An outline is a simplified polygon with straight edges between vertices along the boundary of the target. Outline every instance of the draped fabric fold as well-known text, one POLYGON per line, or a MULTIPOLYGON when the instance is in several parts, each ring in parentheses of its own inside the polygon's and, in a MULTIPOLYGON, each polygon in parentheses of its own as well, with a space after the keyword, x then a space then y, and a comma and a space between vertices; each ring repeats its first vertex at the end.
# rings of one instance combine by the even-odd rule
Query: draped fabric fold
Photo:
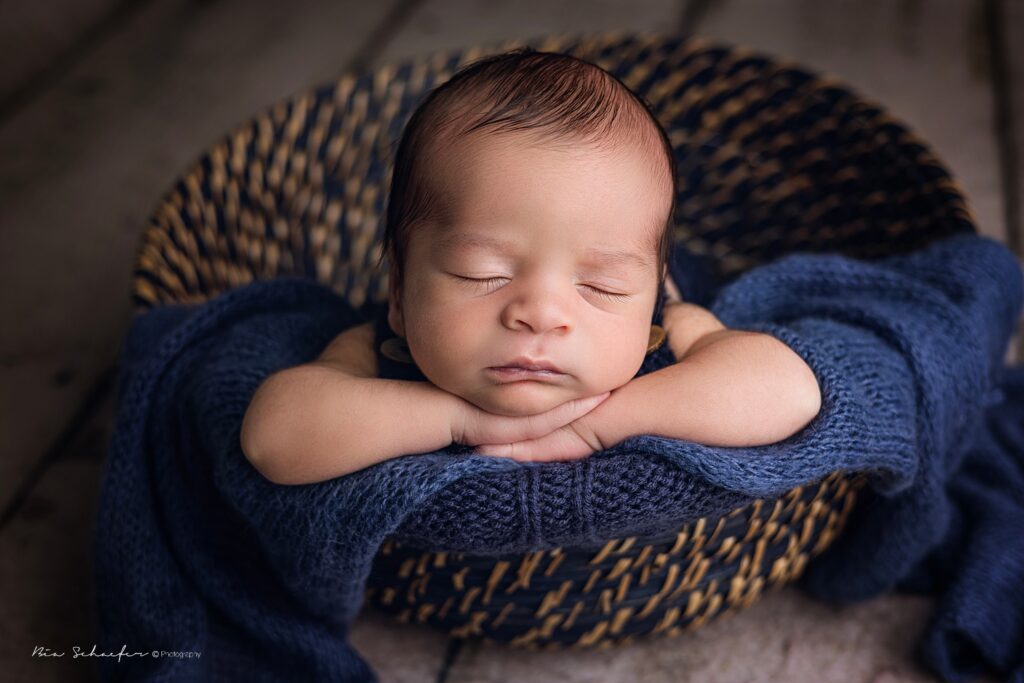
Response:
POLYGON ((523 464, 471 454, 461 446, 397 458, 335 480, 300 486, 275 486, 252 469, 238 445, 242 416, 259 383, 278 370, 311 360, 343 329, 365 321, 364 313, 321 284, 293 277, 252 283, 200 305, 160 307, 137 317, 122 345, 118 409, 102 485, 95 549, 101 644, 104 649, 201 651, 196 659, 129 658, 100 664, 105 680, 373 681, 373 671, 346 641, 375 553, 388 535, 415 539, 422 547, 514 552, 674 527, 697 517, 724 513, 754 498, 775 496, 839 470, 866 472, 871 483, 834 546, 810 564, 802 584, 815 596, 840 602, 863 599, 897 587, 939 595, 938 609, 921 648, 926 661, 950 681, 978 669, 1022 676, 1024 533, 1024 367, 1003 367, 1002 357, 1021 311, 1024 288, 1019 263, 1009 251, 990 239, 970 234, 945 238, 918 252, 867 262, 830 254, 794 254, 748 272, 716 292, 710 307, 726 325, 775 335, 801 355, 817 375, 824 396, 820 413, 804 430, 777 444, 752 448, 720 448, 647 435, 633 437, 580 463, 523 464), (480 482, 540 481, 544 486, 521 486, 512 501, 476 496, 480 482), (628 480, 633 501, 616 495, 628 480))

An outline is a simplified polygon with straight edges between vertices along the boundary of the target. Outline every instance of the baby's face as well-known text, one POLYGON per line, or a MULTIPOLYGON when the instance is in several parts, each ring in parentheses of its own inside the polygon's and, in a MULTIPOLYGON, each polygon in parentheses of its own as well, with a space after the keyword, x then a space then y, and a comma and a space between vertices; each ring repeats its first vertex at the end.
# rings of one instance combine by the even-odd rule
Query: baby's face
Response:
POLYGON ((657 244, 672 199, 670 188, 652 160, 640 148, 601 152, 583 144, 571 150, 527 143, 521 136, 505 135, 470 139, 444 151, 446 164, 438 178, 449 201, 450 215, 439 221, 415 227, 409 239, 402 292, 391 300, 389 322, 396 333, 405 337, 416 364, 431 382, 493 414, 514 416, 541 413, 571 399, 599 394, 627 383, 636 374, 646 354, 652 314, 658 293, 657 244), (561 374, 527 374, 495 371, 525 359, 556 365, 561 374))

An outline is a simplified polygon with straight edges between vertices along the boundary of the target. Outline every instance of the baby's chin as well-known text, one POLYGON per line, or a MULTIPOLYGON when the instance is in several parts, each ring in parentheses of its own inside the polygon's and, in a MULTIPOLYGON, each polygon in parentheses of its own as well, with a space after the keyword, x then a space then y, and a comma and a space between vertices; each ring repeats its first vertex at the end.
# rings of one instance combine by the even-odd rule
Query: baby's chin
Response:
POLYGON ((580 397, 565 388, 539 382, 527 381, 488 386, 469 396, 462 396, 468 401, 485 411, 497 415, 515 417, 534 415, 548 411, 565 402, 580 397))

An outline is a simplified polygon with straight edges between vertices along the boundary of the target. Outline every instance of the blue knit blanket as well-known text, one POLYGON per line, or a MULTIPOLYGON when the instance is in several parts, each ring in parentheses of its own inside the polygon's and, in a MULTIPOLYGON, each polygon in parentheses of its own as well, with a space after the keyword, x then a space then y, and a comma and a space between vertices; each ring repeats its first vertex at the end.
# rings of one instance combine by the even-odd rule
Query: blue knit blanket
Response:
POLYGON ((534 534, 500 542, 502 552, 564 543, 565 538, 537 534, 536 529, 585 529, 588 537, 608 539, 638 528, 672 528, 690 518, 732 508, 755 497, 773 497, 839 470, 867 472, 871 480, 844 532, 830 550, 810 563, 802 585, 819 598, 848 603, 899 587, 938 595, 936 612, 922 644, 923 660, 950 682, 983 671, 1024 680, 1024 366, 1004 367, 1001 361, 1021 310, 1024 287, 1020 266, 1010 251, 988 238, 967 234, 947 238, 915 253, 866 262, 829 254, 796 254, 752 270, 717 291, 710 308, 727 326, 774 334, 801 355, 818 376, 824 398, 820 413, 804 430, 777 444, 753 448, 722 448, 646 435, 631 438, 586 460, 589 488, 568 476, 577 501, 569 511, 524 486, 515 511, 488 509, 467 484, 520 473, 580 472, 566 463, 526 464, 471 454, 459 447, 398 458, 329 482, 279 487, 251 468, 238 446, 242 417, 257 386, 272 372, 313 359, 339 331, 364 321, 364 315, 327 288, 298 277, 259 282, 227 292, 203 305, 160 307, 136 318, 122 346, 117 414, 102 485, 95 549, 100 645, 103 652, 195 651, 199 658, 139 656, 101 659, 104 680, 219 681, 367 681, 375 675, 346 639, 359 608, 372 560, 385 536, 441 528, 425 545, 446 543, 445 529, 460 528, 459 544, 490 548, 486 532, 506 514, 532 519, 534 534), (672 510, 647 508, 645 499, 624 501, 613 483, 635 480, 641 462, 647 476, 686 476, 672 510), (415 524, 429 513, 432 524, 415 524))

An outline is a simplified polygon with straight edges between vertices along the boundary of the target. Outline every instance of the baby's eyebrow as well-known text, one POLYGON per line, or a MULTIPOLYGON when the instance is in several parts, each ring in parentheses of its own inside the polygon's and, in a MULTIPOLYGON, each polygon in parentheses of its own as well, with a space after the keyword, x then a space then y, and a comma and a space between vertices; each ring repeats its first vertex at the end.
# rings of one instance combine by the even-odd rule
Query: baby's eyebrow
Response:
POLYGON ((636 269, 645 270, 652 266, 652 261, 648 256, 636 252, 620 250, 603 250, 592 247, 586 250, 587 258, 597 264, 608 267, 631 267, 636 269))
MULTIPOLYGON (((652 266, 652 261, 648 255, 632 251, 613 249, 603 249, 596 247, 589 247, 584 252, 587 262, 608 267, 630 267, 640 269, 646 269, 652 266)), ((501 254, 507 254, 513 251, 514 245, 510 242, 489 236, 471 233, 457 232, 450 232, 438 237, 437 245, 446 248, 475 248, 492 249, 501 254)))

